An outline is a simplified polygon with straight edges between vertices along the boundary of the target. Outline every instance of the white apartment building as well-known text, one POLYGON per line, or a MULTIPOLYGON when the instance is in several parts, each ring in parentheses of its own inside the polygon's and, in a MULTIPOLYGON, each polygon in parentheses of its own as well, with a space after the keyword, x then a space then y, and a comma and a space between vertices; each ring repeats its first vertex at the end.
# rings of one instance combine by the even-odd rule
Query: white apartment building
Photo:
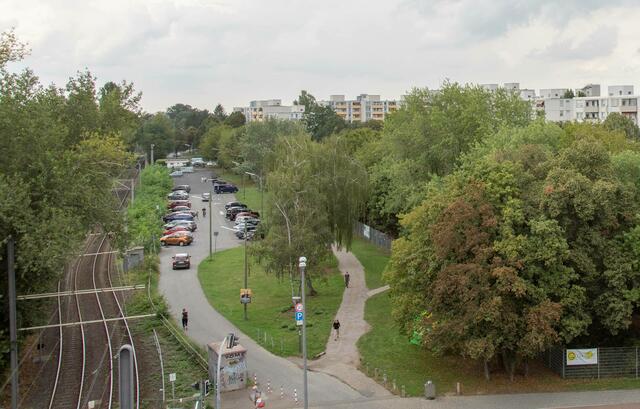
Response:
MULTIPOLYGON (((575 111, 573 99, 563 98, 547 98, 542 101, 541 106, 545 113, 545 118, 549 121, 559 122, 566 121, 570 121, 574 120, 575 111)), ((540 107, 538 102, 538 107, 540 107)))
POLYGON ((567 88, 558 88, 554 89, 540 89, 539 96, 539 97, 544 99, 551 98, 563 98, 565 93, 570 90, 567 88))
POLYGON ((248 107, 234 107, 233 112, 242 112, 245 116, 246 122, 258 121, 261 122, 269 118, 274 119, 298 121, 302 119, 305 111, 304 105, 283 106, 280 99, 273 99, 269 100, 261 100, 251 101, 248 107))
MULTIPOLYGON (((537 108, 544 110, 546 119, 550 121, 578 121, 601 122, 605 120, 610 113, 619 113, 631 119, 634 123, 638 124, 638 103, 640 96, 634 94, 634 87, 630 85, 616 85, 607 87, 607 96, 600 96, 600 86, 591 84, 586 87, 575 91, 581 91, 586 95, 591 94, 591 96, 577 97, 571 99, 551 97, 538 101, 537 108)), ((541 95, 549 95, 551 94, 545 93, 541 90, 541 95)), ((556 95, 555 91, 552 95, 556 95)))
POLYGON ((532 102, 536 100, 536 95, 535 90, 531 89, 520 89, 520 83, 504 83, 502 87, 498 84, 492 83, 490 84, 480 84, 481 87, 490 92, 494 92, 501 88, 515 92, 519 94, 521 99, 527 101, 532 101, 532 102))
POLYGON ((366 122, 370 120, 376 120, 383 121, 389 113, 395 111, 400 107, 400 103, 395 100, 381 100, 380 95, 361 94, 354 100, 346 100, 344 95, 331 95, 328 101, 319 101, 320 105, 331 107, 338 115, 347 122, 366 122))

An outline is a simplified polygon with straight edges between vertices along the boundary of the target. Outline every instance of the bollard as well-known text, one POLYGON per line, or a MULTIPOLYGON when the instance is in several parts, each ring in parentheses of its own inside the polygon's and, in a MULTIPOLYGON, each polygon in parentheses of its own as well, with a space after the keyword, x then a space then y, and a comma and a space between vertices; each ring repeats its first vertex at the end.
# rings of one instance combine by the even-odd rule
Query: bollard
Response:
POLYGON ((296 405, 298 404, 298 400, 297 389, 294 389, 294 400, 296 405))
POLYGON ((457 395, 461 395, 461 386, 460 382, 456 382, 456 393, 457 395))
POLYGON ((383 385, 386 389, 387 383, 387 377, 386 373, 383 373, 383 379, 382 377, 383 385))
POLYGON ((264 343, 266 346, 267 342, 267 334, 265 330, 264 332, 264 343))
POLYGON ((268 380, 267 383, 267 392, 269 395, 272 391, 271 392, 270 380, 268 380))
POLYGON ((368 362, 365 366, 366 374, 368 377, 370 373, 368 362))
POLYGON ((257 386, 258 384, 257 379, 257 375, 255 372, 253 377, 254 381, 254 385, 257 386))
POLYGON ((284 399, 284 390, 282 385, 280 388, 280 399, 284 399))
POLYGON ((401 387, 401 395, 402 397, 406 397, 406 392, 405 387, 403 384, 401 387))
POLYGON ((275 338, 271 337, 271 345, 273 351, 274 348, 274 339, 275 338))
POLYGON ((374 368, 374 379, 377 379, 378 377, 378 368, 374 368))
POLYGON ((431 400, 435 399, 436 395, 436 388, 434 382, 433 384, 431 380, 428 380, 426 384, 425 382, 424 389, 425 398, 431 400))
POLYGON ((392 384, 392 388, 394 393, 398 392, 397 391, 397 388, 396 381, 397 380, 393 379, 392 384))

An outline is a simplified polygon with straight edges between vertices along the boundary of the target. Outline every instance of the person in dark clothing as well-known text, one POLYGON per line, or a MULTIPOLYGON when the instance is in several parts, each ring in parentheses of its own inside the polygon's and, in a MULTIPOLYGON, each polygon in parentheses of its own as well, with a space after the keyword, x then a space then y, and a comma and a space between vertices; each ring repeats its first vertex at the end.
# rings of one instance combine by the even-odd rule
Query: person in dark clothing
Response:
POLYGON ((344 276, 345 286, 347 289, 349 286, 349 284, 350 276, 348 272, 345 272, 344 276))
POLYGON ((336 340, 339 338, 339 334, 340 324, 339 320, 335 319, 332 326, 335 332, 335 336, 334 340, 336 340))
POLYGON ((203 219, 204 218, 206 218, 206 208, 202 208, 203 219))
POLYGON ((183 308, 182 313, 182 324, 183 328, 185 331, 188 330, 188 313, 186 309, 187 308, 183 308))

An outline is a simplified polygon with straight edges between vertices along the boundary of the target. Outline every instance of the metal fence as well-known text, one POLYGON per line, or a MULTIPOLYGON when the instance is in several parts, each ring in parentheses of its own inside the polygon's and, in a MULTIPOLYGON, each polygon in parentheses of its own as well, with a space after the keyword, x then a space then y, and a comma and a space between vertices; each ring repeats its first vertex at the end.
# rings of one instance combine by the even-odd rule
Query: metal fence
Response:
POLYGON ((392 237, 365 224, 359 222, 355 222, 354 227, 354 232, 356 236, 368 241, 373 244, 379 247, 389 253, 391 252, 391 246, 393 239, 392 237))
POLYGON ((570 379, 587 378, 630 377, 638 378, 639 374, 639 354, 640 352, 638 347, 607 347, 603 348, 597 348, 597 363, 588 365, 567 365, 567 349, 557 348, 547 351, 544 357, 545 363, 549 368, 564 378, 570 379))

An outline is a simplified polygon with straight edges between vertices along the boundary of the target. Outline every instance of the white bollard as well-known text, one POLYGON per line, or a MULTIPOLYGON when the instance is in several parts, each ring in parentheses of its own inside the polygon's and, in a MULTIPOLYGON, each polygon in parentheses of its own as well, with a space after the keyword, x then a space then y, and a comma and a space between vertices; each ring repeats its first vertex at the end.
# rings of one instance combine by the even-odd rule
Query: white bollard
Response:
POLYGON ((258 385, 257 379, 257 375, 258 374, 254 373, 254 378, 253 376, 254 380, 254 385, 258 386, 256 385, 258 385))
POLYGON ((284 393, 283 386, 281 386, 280 389, 280 399, 284 399, 284 393))
POLYGON ((297 389, 294 389, 294 400, 296 405, 298 404, 298 400, 297 389))
POLYGON ((267 383, 267 393, 270 394, 272 392, 270 384, 270 380, 268 380, 267 383))

